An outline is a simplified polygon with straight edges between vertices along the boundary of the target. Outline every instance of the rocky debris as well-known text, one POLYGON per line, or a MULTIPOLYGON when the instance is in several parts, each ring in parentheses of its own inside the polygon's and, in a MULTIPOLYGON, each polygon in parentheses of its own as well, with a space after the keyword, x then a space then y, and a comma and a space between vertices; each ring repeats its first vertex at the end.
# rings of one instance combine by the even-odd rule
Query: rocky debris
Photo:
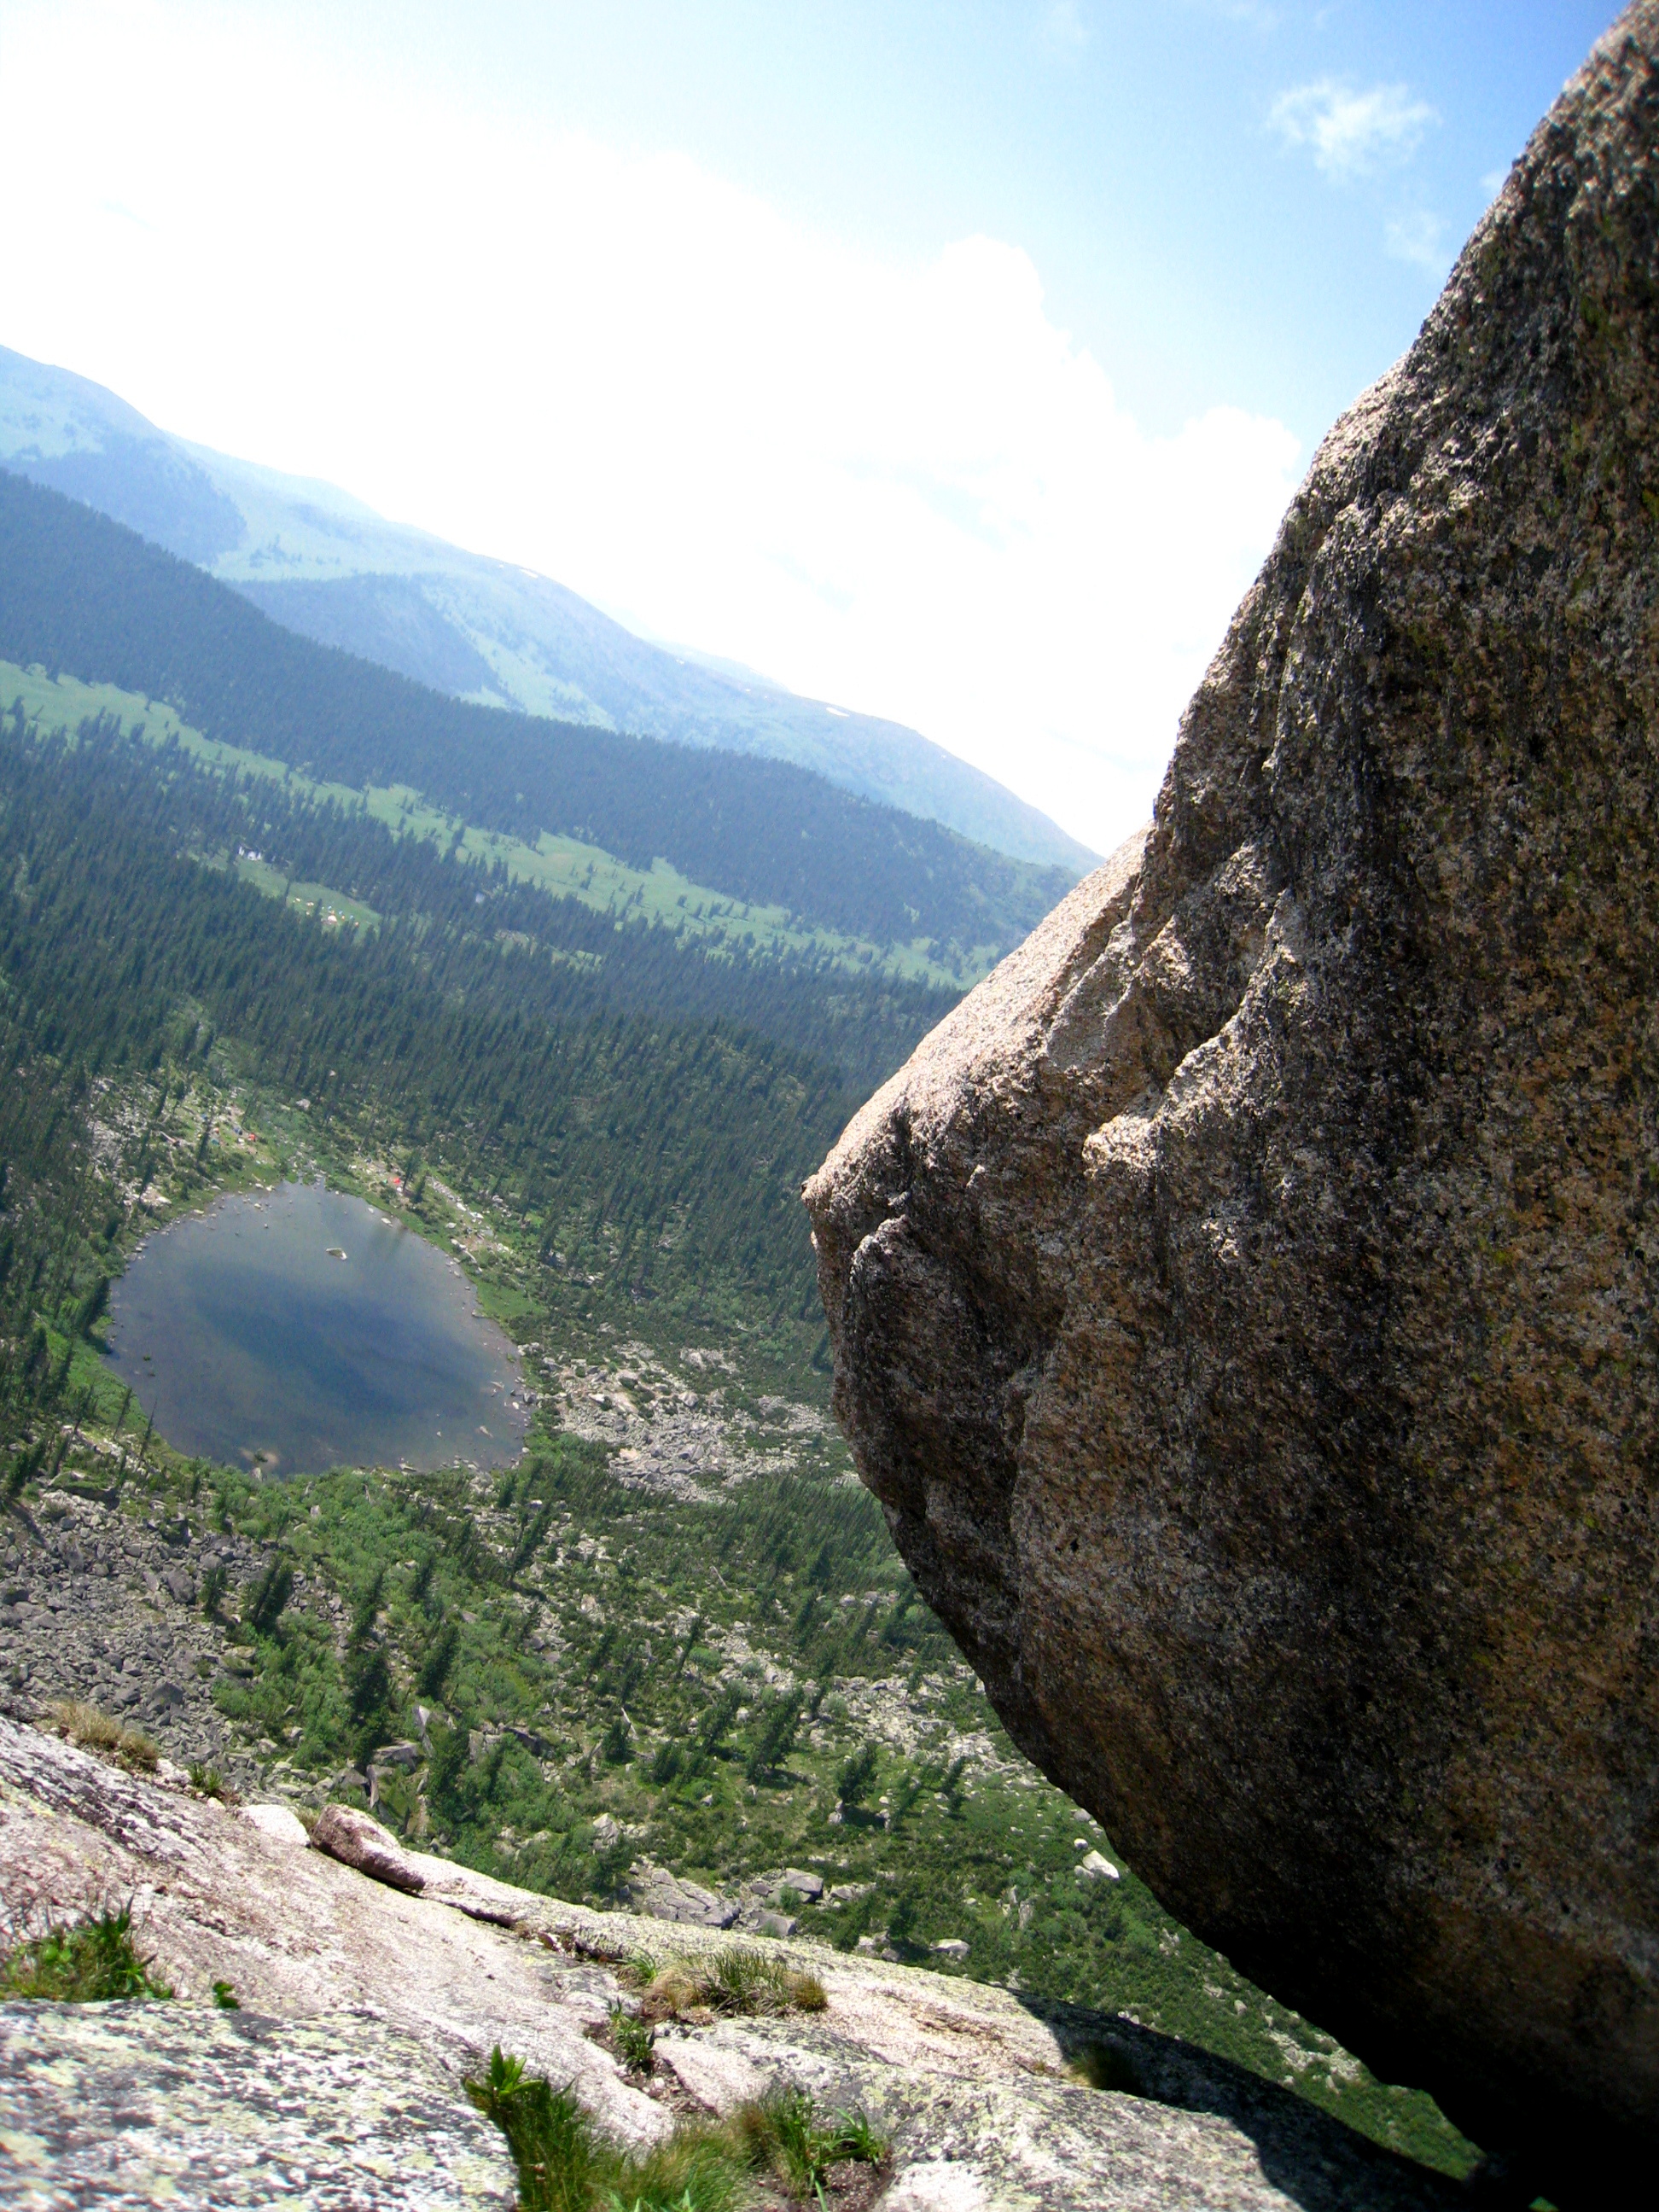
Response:
POLYGON ((310 1840, 306 1828, 291 1808, 283 1803, 263 1802, 242 1806, 239 1808, 240 1816, 274 1840, 304 1849, 310 1840))
POLYGON ((627 1886, 628 1901, 635 1911, 649 1917, 683 1925, 720 1929, 730 1928, 738 1920, 740 1904, 677 1875, 647 1860, 641 1860, 630 1870, 627 1886))
POLYGON ((146 1515, 113 1492, 49 1490, 27 1523, 15 1519, 0 1530, 0 1709, 26 1716, 58 1699, 83 1699, 126 1723, 143 1728, 179 1761, 214 1764, 240 1787, 255 1784, 259 1762, 236 1745, 211 1695, 215 1680, 246 1664, 221 1625, 197 1612, 202 1576, 216 1567, 232 1592, 258 1577, 266 1561, 257 1547, 207 1527, 194 1516, 180 1520, 146 1515))
POLYGON ((713 1490, 763 1476, 788 1474, 799 1466, 799 1443, 822 1437, 828 1426, 818 1409, 778 1397, 762 1397, 752 1416, 727 1405, 723 1389, 702 1382, 708 1370, 732 1372, 730 1360, 695 1347, 682 1352, 682 1364, 698 1375, 701 1393, 641 1342, 620 1346, 617 1364, 544 1362, 550 1376, 556 1375, 563 1425, 573 1433, 613 1447, 613 1472, 623 1484, 696 1503, 706 1501, 713 1490))
POLYGON ((506 2212, 515 2195, 513 2168, 500 2133, 473 2110, 413 2036, 360 2015, 283 2020, 173 2004, 0 2005, 0 2193, 14 2212, 62 2212, 62 2207, 169 2204, 184 2212, 303 2206, 310 2212, 443 2212, 459 2205, 506 2212))
POLYGON ((682 2033, 671 2027, 658 2030, 654 2048, 657 2057, 699 2106, 723 2118, 763 2097, 770 2084, 767 2072, 742 2053, 723 2049, 700 2034, 682 2033))
POLYGON ((1559 2201, 1615 2201, 1614 2174, 1659 2149, 1659 1815, 1655 1812, 1656 1300, 1659 880, 1653 809, 1659 682, 1659 4, 1624 14, 1533 137, 1408 355, 1330 434, 1183 722, 1152 828, 1074 892, 860 1113, 807 1191, 836 1358, 836 1410, 922 1592, 957 1636, 1020 1746, 1094 1813, 1172 1913, 1389 2078, 1422 2083, 1456 2123, 1559 2201))
POLYGON ((427 1894, 373 1881, 318 1850, 298 1850, 216 1803, 112 1768, 44 1731, 0 1720, 0 1903, 14 1929, 102 1908, 106 1900, 132 1901, 140 1945, 182 2001, 207 2005, 215 1981, 228 1981, 246 2013, 305 2019, 368 2010, 422 2040, 437 2064, 453 2077, 477 2069, 500 2039, 557 2083, 569 2080, 606 2127, 630 2142, 649 2142, 666 2124, 661 2110, 625 2081, 614 2058, 585 2034, 592 2013, 569 2008, 554 1954, 538 1942, 501 1944, 487 1922, 496 1887, 443 1861, 406 1855, 427 1894), (429 1893, 428 1868, 438 1887, 461 1908, 429 1893))
POLYGON ((416 1894, 424 1887, 424 1877, 410 1864, 409 1856, 381 1825, 363 1812, 333 1803, 323 1809, 311 1832, 310 1842, 319 1850, 373 1879, 416 1894))
MULTIPOLYGON (((629 1990, 609 1961, 702 1957, 731 1945, 729 1932, 575 1908, 413 1852, 421 1894, 374 1882, 315 1850, 299 1851, 217 1805, 110 1768, 43 1732, 0 1721, 0 1889, 13 1918, 70 1914, 131 1897, 137 1938, 184 2002, 97 2008, 66 2021, 64 2008, 0 2007, 0 2195, 26 2203, 49 2156, 82 2161, 82 2206, 155 2201, 161 2189, 122 2194, 90 2160, 100 2132, 138 2176, 161 2171, 181 2205, 269 2203, 222 2161, 220 2146, 268 2146, 295 2202, 417 2205, 426 2171, 404 2160, 397 2196, 367 2157, 358 2197, 328 2194, 360 2140, 374 2152, 404 2114, 410 2146, 432 2148, 451 2084, 453 2158, 483 2154, 458 2085, 497 2042, 556 2082, 571 2081, 601 2124, 638 2143, 672 2124, 675 2102, 632 2084, 593 2033, 629 1990), (245 2009, 226 2016, 203 2002, 215 1980, 229 1981, 245 2009)), ((1290 2094, 1123 2021, 1068 2011, 1042 2018, 1006 1990, 794 1944, 768 1952, 825 1984, 823 2013, 665 2024, 662 2079, 716 2112, 774 2083, 805 2087, 828 2108, 863 2106, 892 2137, 890 2204, 942 2205, 939 2176, 969 2175, 975 2206, 1030 2212, 1451 2212, 1460 2192, 1361 2139, 1290 2094), (1066 2072, 1068 2058, 1107 2039, 1120 2048, 1144 2094, 1098 2091, 1066 2072)), ((468 2199, 488 2203, 499 2164, 468 2199)))

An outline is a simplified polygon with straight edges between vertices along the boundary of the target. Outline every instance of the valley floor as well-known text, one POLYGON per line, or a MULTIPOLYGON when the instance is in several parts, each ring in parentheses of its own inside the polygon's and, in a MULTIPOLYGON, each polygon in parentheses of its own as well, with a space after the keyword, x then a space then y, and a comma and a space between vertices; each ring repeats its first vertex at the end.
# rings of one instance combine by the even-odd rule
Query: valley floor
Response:
POLYGON ((364 1807, 410 1844, 532 1892, 818 1942, 842 1957, 915 1964, 1032 2002, 1083 2005, 1218 2055, 1395 2149, 1456 2176, 1475 2156, 1423 2095, 1376 2082, 1328 2037, 1251 1986, 1167 1916, 1098 1829, 1018 1755, 957 1650, 922 1603, 826 1415, 827 1378, 797 1351, 619 1297, 543 1255, 538 1227, 447 1162, 410 1165, 263 1089, 250 1071, 155 1109, 141 1086, 105 1088, 94 1110, 112 1160, 143 1140, 128 1236, 221 1190, 323 1172, 435 1240, 466 1266, 481 1305, 518 1343, 536 1409, 524 1460, 504 1474, 350 1468, 280 1480, 179 1456, 124 1397, 88 1342, 48 1334, 64 1388, 0 1530, 0 1700, 21 1722, 77 1699, 142 1732, 206 1790, 364 1807))

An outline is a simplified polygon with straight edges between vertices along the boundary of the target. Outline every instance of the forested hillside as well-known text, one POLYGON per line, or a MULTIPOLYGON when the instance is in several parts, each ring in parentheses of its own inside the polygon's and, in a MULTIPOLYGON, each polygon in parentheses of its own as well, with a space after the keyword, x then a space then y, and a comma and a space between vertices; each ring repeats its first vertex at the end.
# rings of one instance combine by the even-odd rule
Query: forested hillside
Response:
POLYGON ((229 584, 283 626, 449 693, 556 720, 793 763, 865 798, 948 827, 999 852, 1077 872, 1093 864, 1088 848, 991 777, 903 726, 796 696, 750 671, 714 665, 635 636, 563 586, 508 562, 488 559, 385 519, 337 489, 233 459, 161 431, 115 395, 83 378, 0 348, 0 465, 89 505, 229 584))
POLYGON ((405 784, 474 823, 532 840, 545 830, 576 836, 641 868, 659 856, 691 878, 741 898, 781 905, 807 921, 889 943, 922 942, 963 963, 966 981, 1024 936, 1071 884, 1066 872, 1011 860, 929 823, 849 796, 814 775, 779 763, 680 747, 466 704, 279 628, 234 592, 87 507, 0 471, 0 658, 164 699, 206 736, 255 749, 317 777, 351 786, 405 784))
MULTIPOLYGON (((677 1307, 688 1323, 740 1321, 785 1338, 820 1334, 799 1186, 854 1103, 826 1063, 718 1019, 689 1020, 649 1006, 649 965, 630 978, 632 1006, 612 1000, 602 963, 546 957, 524 924, 546 926, 556 902, 491 883, 481 927, 473 878, 368 824, 313 823, 319 863, 345 864, 366 892, 398 907, 374 929, 331 929, 275 902, 210 857, 236 829, 235 793, 184 769, 164 781, 139 747, 22 742, 7 728, 0 771, 0 985, 21 1042, 65 1071, 70 1099, 102 1071, 201 1063, 221 1039, 270 1087, 404 1152, 430 1152, 538 1222, 544 1261, 568 1279, 677 1307)), ((709 999, 730 979, 702 965, 709 999)))

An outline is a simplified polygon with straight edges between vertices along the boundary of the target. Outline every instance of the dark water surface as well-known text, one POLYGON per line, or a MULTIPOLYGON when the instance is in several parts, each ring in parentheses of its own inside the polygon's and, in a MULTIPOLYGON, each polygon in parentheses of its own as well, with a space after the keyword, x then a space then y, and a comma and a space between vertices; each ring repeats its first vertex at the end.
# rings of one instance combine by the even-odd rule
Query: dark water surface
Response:
POLYGON ((285 1473, 316 1472, 337 1464, 441 1466, 462 1459, 492 1468, 518 1457, 528 1414, 514 1396, 520 1380, 514 1347, 495 1324, 475 1317, 474 1292, 456 1263, 362 1200, 312 1185, 285 1183, 269 1192, 219 1200, 204 1215, 186 1217, 147 1239, 111 1292, 111 1364, 173 1448, 185 1453, 285 1473))

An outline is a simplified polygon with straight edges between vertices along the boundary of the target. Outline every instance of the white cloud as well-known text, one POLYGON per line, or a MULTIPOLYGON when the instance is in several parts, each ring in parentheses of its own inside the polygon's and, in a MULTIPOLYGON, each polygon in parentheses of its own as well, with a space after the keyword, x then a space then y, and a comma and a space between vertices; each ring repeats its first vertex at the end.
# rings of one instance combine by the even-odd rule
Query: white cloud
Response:
POLYGON ((1377 85, 1361 91, 1331 79, 1321 79, 1282 93, 1270 110, 1269 123, 1288 146, 1310 149, 1317 168, 1334 180, 1344 181, 1408 161, 1427 130, 1439 120, 1437 112, 1426 103, 1414 100, 1405 85, 1377 85))
POLYGON ((1385 249, 1391 258, 1415 265, 1437 278, 1443 278, 1449 267, 1450 257, 1446 246, 1443 220, 1428 210, 1404 210, 1389 221, 1385 228, 1385 249))
POLYGON ((0 15, 0 70, 13 98, 0 211, 9 252, 4 343, 103 381, 165 426, 223 450, 340 483, 390 515, 552 575, 653 633, 750 664, 806 693, 909 722, 1006 781, 1103 848, 1149 810, 1179 714, 1261 556, 1293 484, 1298 447, 1279 422, 1222 407, 1167 437, 1149 436, 1119 404, 1102 366, 1047 319, 1037 271, 1016 247, 975 237, 915 265, 850 252, 674 155, 628 154, 331 67, 297 40, 258 38, 243 15, 120 2, 60 21, 55 10, 0 15), (74 85, 74 160, 52 89, 74 85))

